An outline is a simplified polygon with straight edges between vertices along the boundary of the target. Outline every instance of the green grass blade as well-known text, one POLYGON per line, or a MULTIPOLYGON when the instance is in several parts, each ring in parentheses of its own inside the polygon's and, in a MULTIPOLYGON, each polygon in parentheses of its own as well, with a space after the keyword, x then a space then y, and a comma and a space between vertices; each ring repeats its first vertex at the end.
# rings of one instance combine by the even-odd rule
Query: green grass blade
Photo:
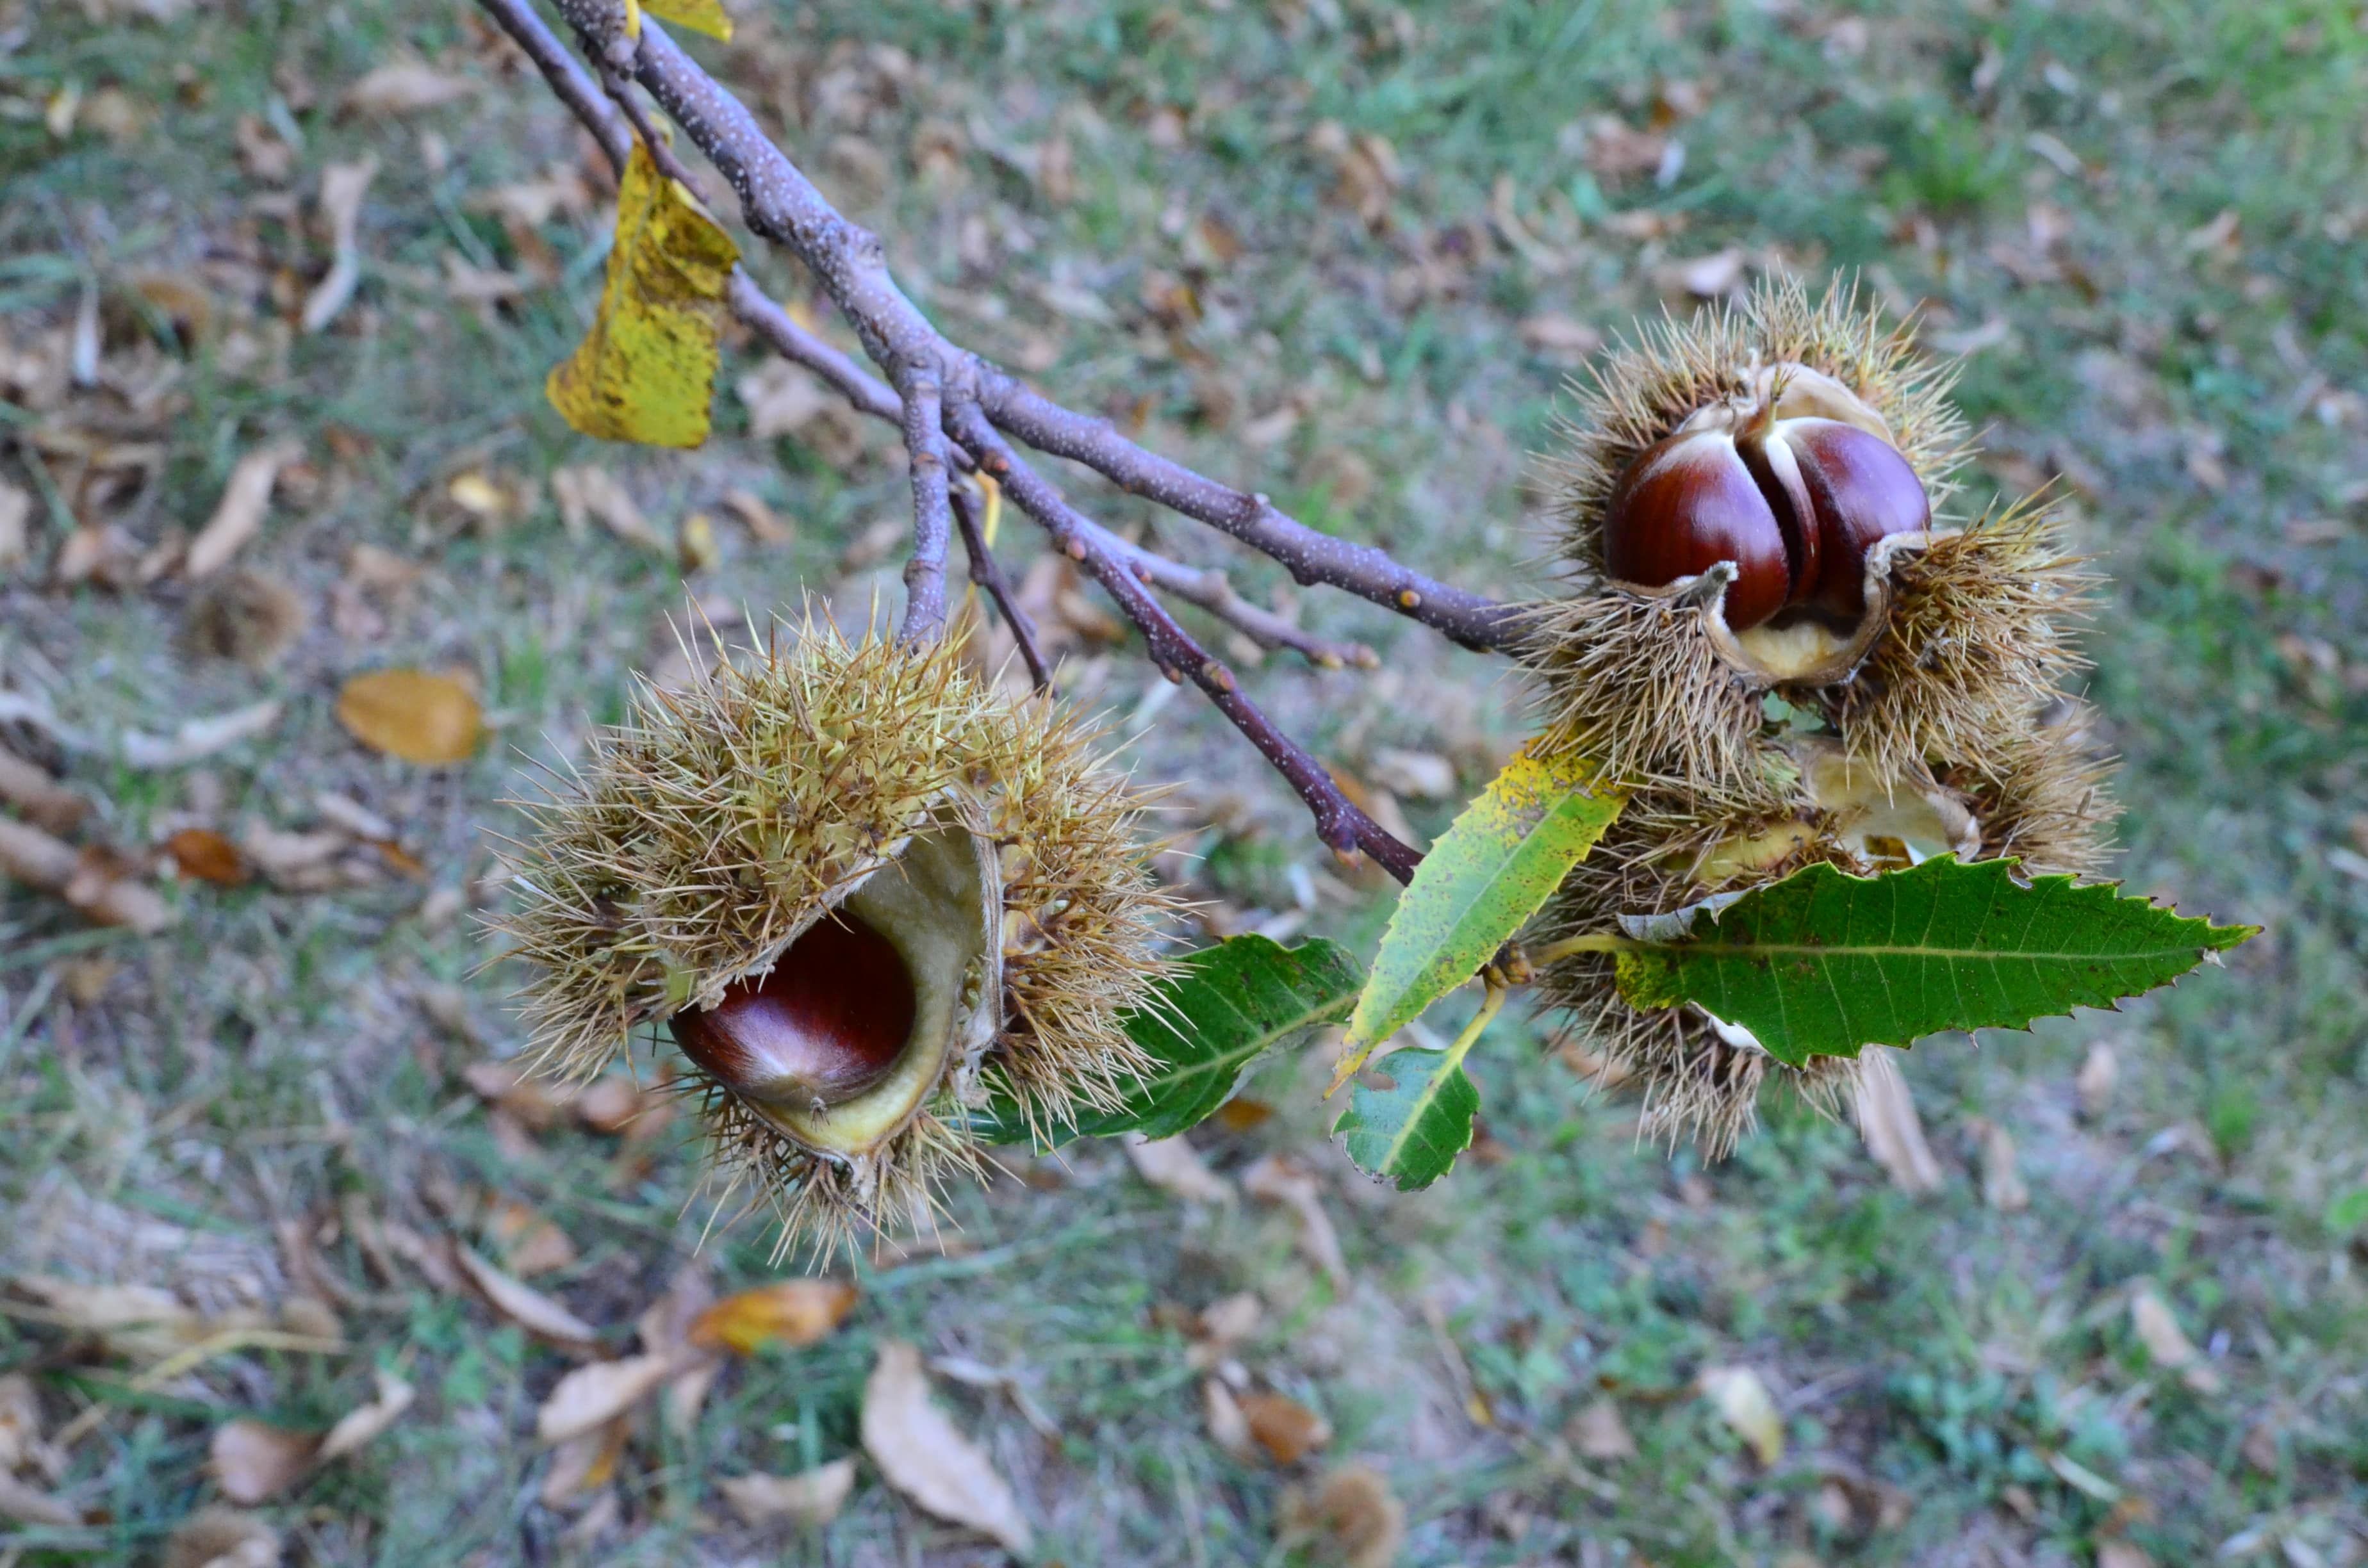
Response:
POLYGON ((1574 757, 1541 761, 1525 752, 1516 756, 1429 852, 1396 905, 1351 1021, 1340 1078, 1345 1080, 1372 1048, 1419 1016, 1431 1003, 1466 982, 1525 924, 1618 816, 1625 793, 1598 784, 1592 763, 1574 757))
POLYGON ((1346 949, 1317 938, 1287 949, 1263 937, 1238 937, 1185 957, 1154 1005, 1131 1016, 1125 1027, 1156 1064, 1143 1079, 1129 1087, 1120 1108, 1082 1113, 1075 1126, 1030 1127, 1020 1105, 1001 1094, 972 1117, 971 1129, 988 1142, 1024 1142, 1037 1138, 1040 1147, 1056 1147, 1078 1137, 1105 1137, 1135 1131, 1156 1140, 1183 1131, 1210 1116, 1230 1097, 1243 1070, 1262 1052, 1295 1042, 1318 1027, 1339 1022, 1348 1013, 1364 979, 1362 968, 1346 949))
POLYGON ((1692 1002, 1721 1020, 1747 1028, 1777 1059, 1797 1065, 1812 1055, 1852 1055, 1868 1043, 1901 1046, 1939 1030, 2026 1027, 2037 1017, 2068 1013, 2074 1006, 2106 1006, 2172 982, 2214 952, 2235 947, 2260 929, 2188 918, 2105 884, 2079 884, 2062 875, 2020 882, 2010 858, 1962 864, 1946 855, 1907 869, 1859 879, 1820 863, 1691 918, 1690 930, 1638 941, 1617 958, 1618 983, 1631 1005, 1652 1009, 1692 1002))

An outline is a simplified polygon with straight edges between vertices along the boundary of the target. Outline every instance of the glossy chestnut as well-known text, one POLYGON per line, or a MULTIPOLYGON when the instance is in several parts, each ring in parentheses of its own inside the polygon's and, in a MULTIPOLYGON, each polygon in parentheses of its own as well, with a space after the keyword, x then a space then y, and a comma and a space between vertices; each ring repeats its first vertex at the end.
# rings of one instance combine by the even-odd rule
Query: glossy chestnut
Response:
POLYGON ((683 1051, 723 1085, 754 1101, 800 1108, 840 1105, 880 1085, 894 1070, 914 1028, 916 990, 902 956, 888 938, 843 910, 816 923, 789 946, 768 974, 729 987, 714 1007, 685 1009, 669 1017, 668 1028, 683 1051))

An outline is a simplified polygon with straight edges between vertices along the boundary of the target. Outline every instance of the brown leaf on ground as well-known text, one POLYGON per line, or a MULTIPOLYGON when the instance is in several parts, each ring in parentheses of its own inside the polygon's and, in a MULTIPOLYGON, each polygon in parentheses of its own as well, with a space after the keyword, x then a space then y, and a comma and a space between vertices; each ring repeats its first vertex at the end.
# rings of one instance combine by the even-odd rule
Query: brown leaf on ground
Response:
POLYGON ((824 1525, 836 1518, 854 1487, 856 1467, 853 1458, 837 1460, 796 1475, 784 1477, 758 1472, 725 1478, 718 1483, 728 1506, 746 1524, 756 1526, 785 1521, 809 1527, 824 1525))
POLYGON ((2099 1542, 2096 1557, 2096 1568, 2155 1568, 2153 1559, 2142 1549, 2125 1540, 2112 1539, 2099 1542))
POLYGON ((363 199, 380 166, 376 155, 370 154, 353 164, 329 164, 323 171, 319 199, 319 218, 331 235, 333 253, 332 267, 306 297, 301 315, 301 324, 306 333, 317 333, 328 325, 348 303, 360 278, 359 221, 363 199))
POLYGON ((1309 1169, 1287 1156, 1269 1153, 1242 1172, 1243 1189, 1260 1200, 1286 1205, 1294 1210, 1302 1223, 1298 1243, 1301 1252, 1326 1273, 1338 1291, 1345 1292, 1350 1285, 1349 1274, 1337 1233, 1321 1200, 1319 1180, 1309 1169))
POLYGON ((1240 1343, 1256 1333, 1263 1314, 1263 1305, 1256 1293, 1245 1291, 1221 1299, 1201 1312, 1194 1324, 1195 1341, 1188 1354, 1188 1364, 1195 1370, 1206 1370, 1230 1357, 1240 1343))
POLYGON ((2091 1119, 2102 1116, 2112 1104, 2118 1078, 2118 1057, 2112 1046, 2104 1040, 2096 1040, 2091 1043, 2074 1084, 2082 1114, 2091 1119))
POLYGON ((1936 1191, 1944 1182, 1944 1174, 1929 1146, 1906 1079, 1897 1067, 1893 1049, 1871 1045, 1861 1054, 1861 1071, 1853 1090, 1853 1108, 1867 1150, 1886 1168, 1894 1186, 1911 1194, 1936 1191))
POLYGON ((1565 1428, 1565 1437, 1582 1457, 1602 1462, 1621 1461, 1635 1457, 1638 1450, 1615 1403, 1609 1397, 1599 1398, 1571 1418, 1565 1428))
POLYGON ((1270 1392, 1252 1391, 1239 1395, 1237 1401, 1251 1437, 1276 1464, 1287 1466, 1300 1462, 1305 1456, 1328 1445, 1333 1436, 1331 1426, 1323 1416, 1287 1396, 1270 1392))
POLYGON ((2010 1135, 2003 1126, 1987 1119, 1976 1122, 1975 1129, 1980 1140, 1981 1162, 1981 1186, 1985 1203, 2000 1212, 2018 1212, 2029 1208, 2031 1193, 2019 1170, 2016 1146, 2010 1135))
POLYGON ((641 1312, 636 1324, 643 1353, 672 1356, 680 1367, 663 1390, 662 1415, 666 1430, 684 1437, 696 1429, 700 1412, 723 1364, 720 1354, 695 1355, 689 1337, 692 1324, 714 1300, 706 1267, 695 1259, 679 1266, 664 1293, 641 1312))
POLYGON ((983 1450, 963 1435, 933 1403, 918 1349, 909 1344, 894 1340, 882 1343, 877 1363, 866 1384, 860 1426, 864 1449, 892 1487, 937 1518, 985 1533, 1017 1556, 1026 1557, 1032 1549, 1032 1533, 1013 1493, 983 1450))
POLYGON ((1285 1489, 1277 1507, 1283 1540, 1315 1552, 1319 1561, 1339 1563, 1344 1568, 1389 1568, 1403 1549, 1406 1512, 1382 1474, 1364 1465, 1349 1464, 1329 1471, 1313 1490, 1294 1486, 1285 1489))
POLYGON ((688 1341, 695 1346, 730 1349, 745 1357, 770 1344, 796 1349, 817 1343, 837 1329, 852 1310, 860 1294, 854 1284, 842 1280, 800 1278, 734 1293, 699 1313, 688 1331, 688 1341))
POLYGON ((1755 1370, 1747 1367, 1708 1368, 1700 1374, 1697 1385, 1703 1396, 1710 1400, 1728 1426, 1752 1449, 1763 1467, 1773 1467, 1783 1456, 1785 1437, 1782 1417, 1764 1382, 1755 1370))
POLYGON ((61 1321, 98 1337, 112 1353, 145 1358, 163 1358, 203 1339, 211 1329, 207 1320, 165 1290, 143 1285, 89 1285, 42 1276, 19 1275, 9 1282, 19 1291, 48 1308, 61 1321))
POLYGON ((2130 1299, 2130 1312, 2133 1329, 2155 1363, 2165 1369, 2178 1371, 2189 1387, 2200 1393, 2217 1393, 2223 1386, 2221 1378, 2184 1332, 2169 1306, 2156 1290, 2148 1287, 2135 1293, 2130 1299))
POLYGON ((527 1074, 525 1063, 515 1059, 475 1062, 461 1070, 461 1077, 473 1094, 531 1130, 541 1132, 556 1125, 575 1106, 575 1096, 572 1089, 527 1074))
POLYGON ((212 756, 239 743, 266 733, 278 722, 283 708, 279 700, 268 699, 229 712, 185 721, 168 737, 129 732, 120 738, 120 749, 124 760, 133 767, 150 770, 181 767, 212 756))
POLYGON ((1143 1179, 1185 1201, 1223 1202, 1233 1195, 1226 1179, 1211 1171, 1187 1139, 1180 1135, 1153 1142, 1137 1134, 1129 1133, 1121 1139, 1131 1162, 1143 1179))
POLYGON ((291 441, 275 441, 244 454, 234 465, 223 492, 205 526, 189 544, 184 570, 190 581, 201 581, 222 569, 245 545, 260 532, 279 472, 300 455, 300 449, 291 441))
POLYGON ((672 545, 647 518, 624 486, 606 469, 587 465, 555 469, 552 475, 552 491, 570 536, 583 538, 589 523, 597 523, 622 540, 661 553, 672 553, 672 545))
POLYGON ((1219 1378, 1212 1377, 1203 1380, 1202 1389, 1205 1422, 1212 1443, 1235 1460, 1247 1463, 1255 1457, 1254 1440, 1246 1414, 1230 1388, 1219 1378))
POLYGON ((0 1476, 30 1466, 40 1466, 53 1481, 63 1474, 63 1459, 44 1440, 38 1395, 30 1380, 20 1372, 0 1376, 0 1476))
POLYGON ((339 107, 347 111, 373 115, 399 115, 443 107, 472 93, 477 85, 472 79, 441 72, 420 62, 394 62, 378 66, 349 85, 339 97, 339 107))
POLYGON ((221 834, 206 828, 188 828, 173 834, 165 843, 165 850, 181 875, 222 886, 237 886, 250 879, 251 870, 237 846, 221 834))
POLYGON ((663 1119, 668 1101, 666 1096, 648 1092, 630 1078, 613 1075, 593 1081, 574 1096, 573 1109, 581 1125, 592 1131, 608 1135, 632 1134, 637 1136, 663 1119))
POLYGON ((0 816, 0 878, 11 878, 61 897, 94 923, 124 926, 146 936, 173 924, 174 911, 154 889, 132 874, 131 867, 97 848, 80 850, 28 823, 0 816))
POLYGON ((411 1385, 382 1370, 376 1373, 377 1395, 371 1402, 355 1409, 336 1422, 321 1440, 316 1460, 323 1464, 356 1452, 386 1431, 413 1403, 416 1392, 411 1385))
POLYGON ((555 1222, 530 1206, 509 1198, 493 1197, 484 1220, 485 1233, 500 1252, 504 1263, 513 1274, 525 1278, 567 1267, 580 1256, 574 1243, 555 1222))
POLYGON ((540 1500, 545 1507, 562 1508, 579 1496, 598 1491, 612 1479, 631 1435, 632 1424, 628 1412, 556 1445, 540 1491, 540 1500))
POLYGON ((83 820, 89 809, 86 800, 53 778, 46 770, 4 748, 0 748, 0 802, 12 807, 35 825, 52 834, 69 833, 83 820))
POLYGON ((556 1445, 578 1437, 629 1412, 655 1393, 678 1367, 675 1357, 663 1354, 649 1354, 616 1360, 596 1362, 573 1369, 554 1386, 537 1414, 537 1437, 544 1443, 556 1445))
POLYGON ((1528 317, 1520 324, 1519 335, 1523 346, 1553 363, 1575 367, 1584 362, 1603 346, 1602 333, 1591 325, 1563 314, 1546 313, 1528 317))
POLYGON ((279 1568, 284 1549, 279 1533, 263 1518, 236 1509, 212 1505, 185 1518, 167 1539, 159 1568, 279 1568))
POLYGON ((0 1473, 0 1519, 7 1519, 28 1525, 72 1527, 84 1523, 80 1512, 62 1500, 5 1473, 0 1473))
POLYGON ((588 1348, 598 1341, 599 1332, 557 1301, 518 1281, 467 1247, 453 1243, 450 1257, 463 1277, 493 1310, 530 1332, 571 1348, 588 1348))
POLYGON ((251 1506, 273 1498, 295 1484, 311 1470, 321 1442, 320 1435, 290 1430, 242 1416, 217 1427, 211 1443, 209 1468, 223 1494, 235 1504, 251 1506))
POLYGON ((400 668, 371 671, 347 678, 341 689, 336 711, 342 725, 361 743, 374 750, 427 767, 463 762, 474 755, 483 738, 483 717, 474 695, 453 676, 400 668))
POLYGON ((0 574, 22 564, 30 553, 30 520, 33 498, 30 493, 6 481, 0 481, 0 574))

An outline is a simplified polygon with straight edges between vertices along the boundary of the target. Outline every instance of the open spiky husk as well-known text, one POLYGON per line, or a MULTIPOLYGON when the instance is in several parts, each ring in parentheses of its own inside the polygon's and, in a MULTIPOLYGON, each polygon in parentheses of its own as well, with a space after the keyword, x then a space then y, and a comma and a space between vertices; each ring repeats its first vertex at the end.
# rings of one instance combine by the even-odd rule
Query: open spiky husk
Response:
MULTIPOLYGON (((1639 791, 1592 852, 1573 869, 1525 934, 1532 946, 1622 929, 1622 917, 1669 913, 1716 893, 1772 882, 1820 860, 1859 876, 1905 864, 1870 849, 1866 814, 1885 813, 1878 827, 1926 818, 1915 858, 1946 851, 1972 859, 2016 856, 2031 874, 2094 871, 2115 809, 2104 787, 2105 766, 2089 747, 2087 710, 2067 703, 2045 723, 2025 722, 2012 744, 1994 749, 1980 767, 1959 760, 1879 778, 1828 735, 1762 745, 1754 773, 1787 785, 1750 802, 1710 802, 1691 791, 1639 791)), ((1611 955, 1578 953, 1546 968, 1536 980, 1541 1005, 1560 1011, 1605 1078, 1634 1083, 1641 1095, 1640 1134, 1657 1142, 1692 1142, 1713 1157, 1723 1156, 1753 1123, 1761 1089, 1781 1084, 1829 1115, 1847 1099, 1861 1069, 1855 1058, 1816 1057, 1797 1068, 1782 1063, 1692 1007, 1638 1010, 1620 996, 1611 955)))
POLYGON ((1157 944, 1171 903, 1150 873, 1140 834, 1143 800, 1098 751, 1098 733, 1045 701, 1010 698, 965 672, 954 644, 916 649, 848 638, 812 619, 679 691, 641 687, 623 724, 595 738, 588 758, 544 801, 521 803, 533 830, 514 858, 518 905, 498 926, 534 969, 523 1000, 538 1062, 564 1078, 595 1075, 679 1006, 712 1002, 734 982, 763 970, 814 918, 894 859, 916 834, 958 827, 991 841, 1001 887, 1002 1027, 979 1052, 954 1055, 910 1119, 871 1152, 852 1159, 803 1143, 715 1082, 689 1074, 715 1146, 723 1191, 774 1200, 784 1220, 782 1247, 811 1238, 829 1246, 928 1204, 945 1178, 984 1167, 963 1128, 962 1108, 1006 1087, 1044 1122, 1070 1122, 1084 1108, 1110 1105, 1143 1064, 1119 1019, 1145 1000, 1163 969, 1157 944))

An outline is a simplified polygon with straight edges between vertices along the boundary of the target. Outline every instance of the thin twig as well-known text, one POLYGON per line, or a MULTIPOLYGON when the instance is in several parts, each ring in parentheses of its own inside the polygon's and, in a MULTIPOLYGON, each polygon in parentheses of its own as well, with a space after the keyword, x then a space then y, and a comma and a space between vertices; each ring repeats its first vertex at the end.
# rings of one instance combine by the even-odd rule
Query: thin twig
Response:
POLYGON ((1053 690, 1051 670, 1040 646, 1033 619, 1021 608, 1008 581, 987 541, 976 491, 969 483, 952 487, 951 499, 954 515, 962 532, 972 580, 989 594, 1005 619, 1038 691, 1050 693, 1053 690))
POLYGON ((1152 657, 1171 681, 1190 678, 1288 781, 1311 811, 1320 839, 1344 857, 1362 850, 1401 881, 1409 881, 1422 855, 1391 835, 1353 804, 1320 762, 1292 740, 1244 693, 1229 668, 1208 653, 1146 589, 1136 573, 1095 540, 1091 524, 1009 447, 977 403, 961 403, 948 407, 949 427, 986 472, 1003 484, 1013 502, 1048 529, 1059 548, 1085 567, 1116 601, 1144 638, 1152 657))
POLYGON ((907 602, 898 641, 910 645, 934 640, 943 633, 946 610, 944 575, 952 522, 945 436, 941 424, 941 388, 932 377, 915 371, 904 379, 902 426, 907 451, 915 518, 914 545, 904 572, 907 602))

